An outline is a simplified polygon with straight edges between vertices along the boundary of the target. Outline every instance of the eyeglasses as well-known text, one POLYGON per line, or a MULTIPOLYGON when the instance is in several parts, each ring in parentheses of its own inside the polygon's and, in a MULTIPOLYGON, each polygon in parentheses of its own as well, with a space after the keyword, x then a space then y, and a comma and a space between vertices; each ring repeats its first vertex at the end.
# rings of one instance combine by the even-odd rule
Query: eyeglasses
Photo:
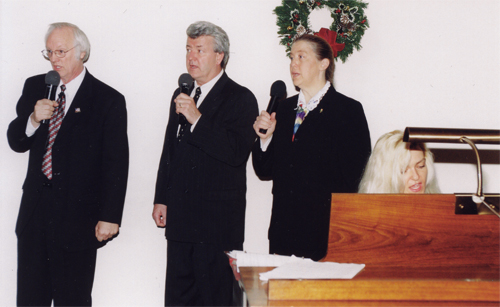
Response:
POLYGON ((50 60, 50 57, 54 54, 59 58, 64 58, 66 54, 67 53, 79 45, 75 45, 74 47, 70 49, 65 51, 63 50, 53 50, 55 51, 49 50, 43 50, 41 51, 43 56, 46 60, 50 60))

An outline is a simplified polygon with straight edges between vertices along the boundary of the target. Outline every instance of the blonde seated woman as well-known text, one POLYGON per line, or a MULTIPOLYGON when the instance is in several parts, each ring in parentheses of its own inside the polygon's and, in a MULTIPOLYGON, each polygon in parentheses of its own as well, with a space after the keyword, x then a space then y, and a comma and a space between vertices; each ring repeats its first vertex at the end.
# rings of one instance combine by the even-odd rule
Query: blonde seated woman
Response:
POLYGON ((370 157, 365 169, 364 174, 359 186, 359 193, 440 193, 435 176, 433 160, 433 155, 427 148, 424 143, 415 143, 403 142, 403 131, 395 130, 381 136, 377 142, 370 157))

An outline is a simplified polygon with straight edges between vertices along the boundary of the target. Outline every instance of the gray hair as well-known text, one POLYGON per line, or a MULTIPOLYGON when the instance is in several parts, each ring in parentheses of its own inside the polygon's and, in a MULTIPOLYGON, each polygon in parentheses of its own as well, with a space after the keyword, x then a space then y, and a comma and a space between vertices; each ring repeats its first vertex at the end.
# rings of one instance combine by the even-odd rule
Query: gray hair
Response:
POLYGON ((214 41, 214 52, 219 53, 224 52, 224 57, 221 63, 221 67, 223 70, 226 66, 229 59, 230 44, 227 34, 223 29, 216 25, 206 21, 199 21, 192 24, 187 28, 186 33, 191 39, 195 39, 201 36, 209 36, 213 37, 214 41))
POLYGON ((85 33, 81 30, 75 25, 70 23, 64 22, 54 23, 50 24, 45 37, 45 43, 47 43, 48 38, 55 29, 68 27, 73 30, 74 38, 77 47, 75 48, 77 51, 76 56, 78 60, 81 52, 85 52, 85 55, 83 59, 83 63, 87 62, 89 58, 90 54, 90 43, 85 33))

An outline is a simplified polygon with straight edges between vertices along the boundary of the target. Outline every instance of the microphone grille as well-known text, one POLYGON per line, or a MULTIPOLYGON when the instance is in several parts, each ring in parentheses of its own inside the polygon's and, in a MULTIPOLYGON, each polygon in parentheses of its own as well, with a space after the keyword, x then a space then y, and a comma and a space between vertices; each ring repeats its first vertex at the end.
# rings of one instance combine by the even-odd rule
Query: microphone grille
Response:
POLYGON ((183 73, 185 74, 180 75, 178 82, 179 87, 182 87, 184 83, 184 85, 188 85, 190 86, 193 82, 194 81, 192 77, 187 73, 183 73))
POLYGON ((48 84, 58 86, 60 82, 60 76, 57 71, 53 70, 50 70, 45 76, 45 83, 48 84))
POLYGON ((282 97, 286 95, 286 86, 284 82, 280 80, 277 80, 272 84, 271 89, 270 96, 276 96, 281 98, 282 97))

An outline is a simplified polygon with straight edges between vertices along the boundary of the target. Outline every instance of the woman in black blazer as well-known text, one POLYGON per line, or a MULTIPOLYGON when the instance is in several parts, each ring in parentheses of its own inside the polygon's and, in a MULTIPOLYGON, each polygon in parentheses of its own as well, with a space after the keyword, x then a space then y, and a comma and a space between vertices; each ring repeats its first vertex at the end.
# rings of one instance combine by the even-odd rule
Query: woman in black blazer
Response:
POLYGON ((337 92, 333 86, 334 58, 330 45, 323 38, 305 34, 296 39, 292 47, 290 57, 290 72, 294 84, 300 93, 281 102, 276 112, 271 114, 264 111, 257 118, 254 124, 254 129, 259 137, 253 148, 253 166, 260 179, 273 179, 273 204, 271 221, 268 235, 270 242, 270 253, 285 255, 294 255, 319 260, 326 255, 329 229, 331 193, 355 193, 371 149, 369 131, 363 109, 360 103, 337 92), (265 134, 259 132, 260 129, 268 129, 265 134))

